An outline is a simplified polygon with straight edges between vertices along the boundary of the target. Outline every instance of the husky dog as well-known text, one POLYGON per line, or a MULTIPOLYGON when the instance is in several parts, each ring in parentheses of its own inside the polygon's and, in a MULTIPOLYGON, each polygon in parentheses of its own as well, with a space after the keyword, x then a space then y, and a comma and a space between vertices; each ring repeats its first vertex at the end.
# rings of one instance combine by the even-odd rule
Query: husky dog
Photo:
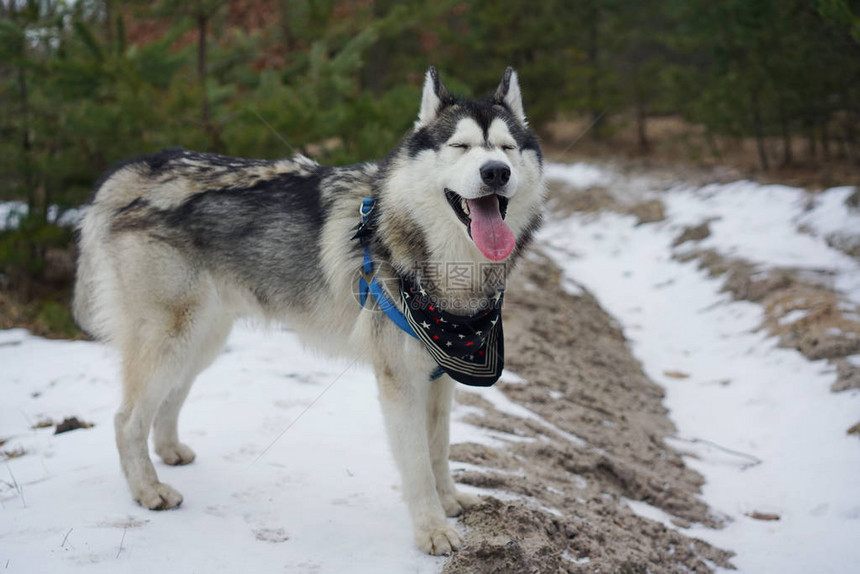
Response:
MULTIPOLYGON (((302 156, 281 160, 248 160, 174 149, 124 162, 101 179, 80 225, 78 269, 73 306, 78 325, 93 336, 114 345, 121 353, 124 399, 115 417, 116 439, 123 471, 133 496, 143 507, 156 510, 174 508, 183 501, 181 494, 158 479, 147 448, 151 429, 155 452, 170 466, 191 463, 196 453, 177 437, 177 418, 194 379, 220 352, 235 320, 243 316, 287 323, 307 342, 370 362, 375 371, 384 418, 419 547, 430 554, 446 554, 460 547, 461 537, 445 519, 481 502, 479 498, 457 491, 449 472, 449 418, 455 382, 448 376, 430 380, 437 364, 422 342, 404 332, 372 301, 360 306, 354 297, 356 280, 368 256, 383 280, 410 275, 422 283, 427 263, 480 265, 495 261, 507 273, 540 222, 544 192, 541 149, 526 120, 516 73, 508 67, 495 94, 477 101, 451 96, 432 67, 427 71, 417 122, 398 147, 381 162, 326 168, 302 156), (373 235, 360 244, 354 238, 363 199, 374 198, 373 235)), ((462 299, 487 300, 493 289, 481 284, 455 291, 429 279, 421 284, 452 307, 462 299)), ((389 298, 404 311, 390 280, 381 282, 389 298)))

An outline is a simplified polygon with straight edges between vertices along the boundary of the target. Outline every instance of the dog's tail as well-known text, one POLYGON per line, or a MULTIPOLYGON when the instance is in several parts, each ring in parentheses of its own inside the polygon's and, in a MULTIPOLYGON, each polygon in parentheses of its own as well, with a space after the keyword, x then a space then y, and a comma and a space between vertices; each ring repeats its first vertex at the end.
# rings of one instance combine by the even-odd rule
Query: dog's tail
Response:
POLYGON ((92 337, 105 340, 108 336, 105 318, 100 316, 105 292, 109 287, 102 282, 110 279, 110 271, 107 250, 107 234, 110 223, 109 214, 103 213, 99 206, 93 202, 84 208, 84 214, 78 225, 78 260, 72 304, 73 317, 79 328, 92 337))
POLYGON ((97 185, 91 200, 84 208, 84 212, 77 229, 78 245, 77 271, 72 302, 73 317, 79 328, 90 336, 109 343, 116 329, 118 311, 115 302, 117 295, 117 276, 115 266, 118 262, 111 258, 111 244, 113 240, 111 229, 114 214, 128 196, 132 195, 138 182, 134 179, 135 171, 133 161, 118 166, 106 174, 97 185))

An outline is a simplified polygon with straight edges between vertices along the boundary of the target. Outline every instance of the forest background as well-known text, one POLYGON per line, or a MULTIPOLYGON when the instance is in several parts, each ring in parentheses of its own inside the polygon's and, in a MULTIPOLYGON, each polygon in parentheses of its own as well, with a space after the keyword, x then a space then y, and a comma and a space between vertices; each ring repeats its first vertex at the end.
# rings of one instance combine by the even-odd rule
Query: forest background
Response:
POLYGON ((24 208, 8 211, 10 221, 0 221, 0 328, 25 325, 40 335, 76 336, 66 305, 74 262, 72 231, 61 223, 65 211, 85 203, 99 175, 120 159, 175 146, 247 157, 278 158, 301 152, 330 165, 383 157, 409 129, 416 116, 424 70, 433 63, 452 92, 478 97, 493 91, 507 64, 518 69, 530 120, 555 158, 618 154, 647 160, 730 165, 766 178, 796 176, 822 184, 857 183, 860 164, 860 3, 856 0, 546 0, 541 2, 456 0, 128 0, 0 0, 0 202, 19 201, 24 208))

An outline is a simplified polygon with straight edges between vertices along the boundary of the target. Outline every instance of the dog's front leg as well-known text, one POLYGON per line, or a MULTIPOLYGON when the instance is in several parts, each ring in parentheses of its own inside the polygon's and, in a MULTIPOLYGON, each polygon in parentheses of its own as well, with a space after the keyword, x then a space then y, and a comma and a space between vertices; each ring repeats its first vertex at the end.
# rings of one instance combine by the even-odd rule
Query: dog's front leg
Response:
POLYGON ((429 396, 427 412, 427 427, 432 466, 436 482, 436 487, 441 503, 446 514, 451 517, 460 515, 463 511, 481 504, 482 500, 477 496, 457 490, 451 475, 449 467, 450 435, 450 415, 453 401, 455 381, 446 375, 431 383, 429 391, 429 396))
POLYGON ((429 389, 432 384, 424 373, 407 376, 396 376, 389 367, 376 368, 381 405, 393 454, 401 475, 403 494, 411 515, 416 543, 425 552, 438 555, 447 554, 459 548, 462 540, 456 530, 447 523, 437 490, 430 453, 427 429, 427 412, 429 389))

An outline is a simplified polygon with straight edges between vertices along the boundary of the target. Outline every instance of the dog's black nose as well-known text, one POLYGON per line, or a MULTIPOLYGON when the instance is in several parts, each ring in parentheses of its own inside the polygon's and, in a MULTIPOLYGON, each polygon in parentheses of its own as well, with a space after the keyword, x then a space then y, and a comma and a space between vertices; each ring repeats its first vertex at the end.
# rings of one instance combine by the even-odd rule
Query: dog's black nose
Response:
POLYGON ((493 189, 497 189, 502 187, 509 181, 511 174, 511 170, 507 164, 497 161, 492 161, 483 165, 480 169, 480 173, 483 183, 493 189))

